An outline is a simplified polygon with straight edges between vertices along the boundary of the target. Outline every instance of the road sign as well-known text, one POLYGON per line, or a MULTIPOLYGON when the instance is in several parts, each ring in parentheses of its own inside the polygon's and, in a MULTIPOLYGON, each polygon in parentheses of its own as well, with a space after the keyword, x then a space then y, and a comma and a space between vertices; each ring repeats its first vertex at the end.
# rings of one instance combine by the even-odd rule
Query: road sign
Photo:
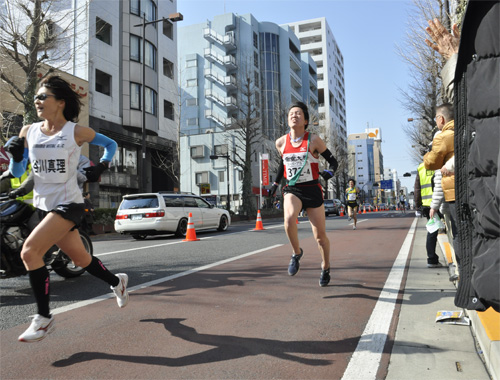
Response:
POLYGON ((380 185, 381 189, 387 190, 391 190, 393 187, 393 181, 391 180, 382 180, 381 182, 380 180, 380 185))

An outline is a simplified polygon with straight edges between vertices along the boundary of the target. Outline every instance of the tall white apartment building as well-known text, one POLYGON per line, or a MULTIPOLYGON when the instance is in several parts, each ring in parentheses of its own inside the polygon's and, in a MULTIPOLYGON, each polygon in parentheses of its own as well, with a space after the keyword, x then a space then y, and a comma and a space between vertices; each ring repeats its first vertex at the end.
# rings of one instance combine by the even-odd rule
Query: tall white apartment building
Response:
POLYGON ((334 139, 338 141, 338 145, 347 148, 346 109, 345 90, 344 69, 344 61, 342 53, 325 18, 320 18, 290 23, 288 24, 299 38, 301 51, 309 53, 315 62, 317 67, 319 111, 319 124, 324 132, 324 137, 331 143, 334 139))

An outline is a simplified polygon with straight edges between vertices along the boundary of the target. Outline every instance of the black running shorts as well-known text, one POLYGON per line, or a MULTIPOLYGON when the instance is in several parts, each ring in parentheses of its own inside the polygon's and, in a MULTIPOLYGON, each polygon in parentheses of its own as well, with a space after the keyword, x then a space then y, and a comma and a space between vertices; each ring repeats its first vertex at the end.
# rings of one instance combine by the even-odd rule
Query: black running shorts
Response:
POLYGON ((322 187, 316 180, 312 183, 297 184, 293 186, 287 185, 283 188, 283 195, 290 193, 298 197, 302 202, 302 209, 306 210, 309 208, 315 208, 320 207, 323 203, 323 194, 322 187))

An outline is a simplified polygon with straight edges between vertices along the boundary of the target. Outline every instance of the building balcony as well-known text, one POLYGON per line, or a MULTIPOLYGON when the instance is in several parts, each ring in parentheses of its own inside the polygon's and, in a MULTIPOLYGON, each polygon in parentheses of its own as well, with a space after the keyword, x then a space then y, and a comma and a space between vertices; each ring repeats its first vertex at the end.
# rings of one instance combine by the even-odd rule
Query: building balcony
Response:
POLYGON ((302 96, 298 90, 293 87, 291 89, 291 95, 295 97, 297 99, 295 100, 301 101, 302 97, 302 96))
POLYGON ((318 98, 315 92, 311 90, 310 89, 309 94, 310 98, 314 100, 317 105, 318 102, 318 98))
POLYGON ((205 48, 204 51, 204 56, 209 62, 214 63, 221 65, 224 65, 224 56, 220 55, 215 52, 210 48, 205 48))
POLYGON ((206 90, 205 91, 205 98, 218 103, 219 105, 224 106, 225 106, 225 97, 217 94, 208 89, 206 90))
POLYGON ((292 70, 290 73, 291 83, 292 87, 302 87, 302 81, 299 75, 292 70))
POLYGON ((301 62, 291 51, 290 53, 290 65, 292 70, 301 70, 302 66, 301 67, 301 62))
POLYGON ((237 100, 235 96, 228 96, 230 97, 225 97, 224 101, 224 105, 228 110, 229 111, 235 110, 238 108, 237 104, 237 100))
POLYGON ((223 63, 226 68, 230 70, 234 70, 237 69, 236 59, 234 56, 230 55, 226 55, 223 59, 223 63))
POLYGON ((229 32, 225 35, 222 35, 210 28, 204 28, 203 32, 204 38, 213 43, 216 43, 222 46, 227 50, 231 50, 236 49, 234 34, 233 32, 229 32))
POLYGON ((225 127, 226 126, 227 118, 211 110, 205 110, 205 118, 209 119, 214 121, 221 126, 225 127))

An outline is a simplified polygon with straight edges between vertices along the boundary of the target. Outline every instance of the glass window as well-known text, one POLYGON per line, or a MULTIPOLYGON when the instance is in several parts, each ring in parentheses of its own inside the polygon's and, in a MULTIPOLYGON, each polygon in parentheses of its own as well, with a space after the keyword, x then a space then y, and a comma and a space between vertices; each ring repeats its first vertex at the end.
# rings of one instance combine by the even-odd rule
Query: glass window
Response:
POLYGON ((197 67, 197 60, 195 59, 191 59, 193 60, 187 60, 186 63, 186 67, 197 67))
POLYGON ((98 17, 96 17, 96 38, 110 45, 111 45, 111 36, 112 26, 103 20, 98 17))
POLYGON ((131 14, 140 15, 140 0, 130 0, 130 12, 131 14))
POLYGON ((111 75, 108 74, 96 69, 95 72, 96 79, 95 80, 95 89, 96 91, 106 95, 111 96, 111 75))
POLYGON ((146 87, 145 98, 145 112, 155 115, 157 114, 157 105, 156 107, 157 101, 157 95, 155 91, 153 89, 146 87))
POLYGON ((187 87, 196 87, 197 85, 197 79, 188 79, 186 83, 187 85, 187 87))
POLYGON ((173 24, 168 20, 166 18, 163 22, 163 34, 167 37, 173 40, 173 24))
POLYGON ((123 200, 120 206, 120 210, 134 209, 147 208, 155 208, 159 207, 158 199, 156 195, 151 196, 146 196, 128 197, 123 200))
POLYGON ((175 120, 174 105, 173 103, 166 100, 164 100, 164 117, 169 119, 171 120, 175 120))
POLYGON ((208 203, 204 200, 200 198, 194 198, 197 204, 198 208, 210 208, 210 204, 208 203))
POLYGON ((227 155, 228 153, 228 145, 226 144, 222 144, 224 145, 215 145, 214 147, 215 155, 227 155))
POLYGON ((156 49, 154 45, 147 41, 146 40, 145 63, 145 64, 151 68, 156 71, 156 49))
POLYGON ((130 59, 133 61, 141 62, 141 38, 137 36, 131 34, 130 37, 130 59))
POLYGON ((197 203, 195 199, 196 198, 190 197, 184 197, 184 206, 187 207, 198 207, 197 203))
POLYGON ((164 196, 165 206, 168 207, 183 207, 183 197, 179 196, 164 196))
MULTIPOLYGON (((156 5, 153 1, 149 0, 143 0, 144 11, 146 20, 149 21, 153 21, 157 19, 157 9, 156 5)), ((156 24, 152 24, 155 28, 156 28, 156 24)))
POLYGON ((141 108, 141 85, 136 83, 131 82, 130 85, 130 105, 131 109, 136 109, 140 110, 141 108))
POLYGON ((198 99, 196 98, 189 98, 188 100, 187 98, 186 105, 189 106, 197 106, 198 104, 198 99))
POLYGON ((169 78, 172 79, 174 78, 174 63, 165 58, 163 58, 163 74, 169 78))
POLYGON ((224 173, 226 172, 222 171, 218 171, 218 174, 219 182, 225 182, 224 177, 224 173))

